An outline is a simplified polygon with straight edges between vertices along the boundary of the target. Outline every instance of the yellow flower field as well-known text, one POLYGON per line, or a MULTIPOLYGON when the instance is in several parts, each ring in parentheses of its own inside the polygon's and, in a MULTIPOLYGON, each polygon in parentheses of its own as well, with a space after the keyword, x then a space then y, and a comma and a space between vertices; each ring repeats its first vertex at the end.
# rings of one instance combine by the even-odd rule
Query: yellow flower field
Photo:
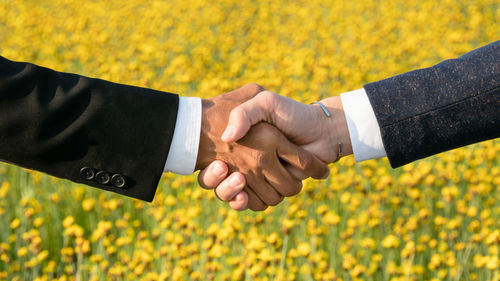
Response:
MULTIPOLYGON (((394 281, 413 280, 500 280, 500 141, 492 140, 448 152, 392 170, 385 158, 356 164, 350 156, 331 166, 331 175, 327 181, 307 180, 300 195, 262 213, 234 212, 197 184, 195 176, 164 175, 153 203, 149 204, 5 164, 0 168, 0 280, 384 280, 394 281)), ((12 60, 27 61, 59 70, 191 96, 212 97, 254 81, 271 90, 307 103, 346 91, 358 89, 364 84, 417 68, 426 67, 500 39, 500 0, 392 0, 329 1, 323 0, 255 1, 157 1, 1 0, 0 5, 0 55, 12 60)))

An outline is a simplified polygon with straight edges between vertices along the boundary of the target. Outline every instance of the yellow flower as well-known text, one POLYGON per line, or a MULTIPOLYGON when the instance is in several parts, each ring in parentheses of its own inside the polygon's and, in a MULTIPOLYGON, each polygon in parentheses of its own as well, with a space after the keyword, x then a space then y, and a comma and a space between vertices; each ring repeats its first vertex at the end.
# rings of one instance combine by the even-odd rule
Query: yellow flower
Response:
POLYGON ((63 220, 62 224, 64 228, 69 228, 75 221, 74 217, 70 216, 68 216, 63 220))
POLYGON ((20 225, 20 220, 16 218, 12 220, 10 224, 10 227, 13 229, 17 229, 20 225))
POLYGON ((296 223, 292 220, 286 219, 282 221, 284 222, 283 223, 282 230, 284 233, 288 233, 295 224, 296 223))
POLYGON ((122 246, 130 244, 132 241, 130 237, 119 237, 115 242, 115 243, 118 247, 122 247, 122 246))
POLYGON ((410 242, 407 242, 401 251, 401 255, 403 258, 407 258, 412 255, 415 254, 416 249, 415 244, 413 241, 408 241, 410 242))
POLYGON ((467 216, 471 217, 475 217, 476 216, 478 212, 476 207, 474 206, 472 206, 468 208, 467 211, 467 216))
POLYGON ((219 258, 223 255, 225 251, 224 247, 219 244, 214 244, 210 249, 208 252, 208 256, 212 258, 219 258))
POLYGON ((92 198, 87 198, 82 201, 82 207, 86 212, 90 211, 94 208, 95 204, 95 200, 92 198))
POLYGON ((318 215, 322 215, 328 211, 328 206, 325 204, 320 205, 318 208, 317 206, 316 212, 318 215))
POLYGON ((279 236, 276 232, 272 232, 268 237, 267 235, 266 241, 270 244, 277 245, 277 246, 281 245, 281 240, 279 236))
POLYGON ((47 259, 47 258, 49 254, 48 250, 43 250, 45 251, 40 252, 37 257, 37 261, 40 262, 41 262, 47 259))
POLYGON ((273 260, 273 257, 270 250, 268 249, 263 249, 259 254, 259 259, 265 262, 269 262, 273 260))
POLYGON ((375 241, 374 239, 370 238, 364 238, 361 242, 361 244, 360 244, 363 248, 374 249, 375 249, 376 246, 375 241))
POLYGON ((297 247, 297 251, 300 256, 304 256, 305 257, 309 255, 311 251, 311 248, 309 243, 304 242, 300 242, 297 247))
POLYGON ((428 268, 432 270, 434 270, 438 268, 442 262, 443 260, 442 256, 438 254, 433 254, 431 257, 430 261, 428 265, 428 268))
POLYGON ((465 249, 466 245, 465 243, 461 242, 458 243, 454 245, 456 246, 454 246, 455 250, 459 251, 465 249))
POLYGON ((332 211, 328 211, 323 217, 322 219, 325 224, 332 225, 332 226, 336 225, 340 222, 341 218, 336 213, 332 211))
POLYGON ((50 196, 50 200, 55 203, 59 202, 60 198, 58 194, 56 193, 52 193, 50 196))
POLYGON ((490 244, 494 244, 494 243, 498 244, 500 241, 500 230, 497 229, 491 232, 485 237, 484 242, 485 243, 489 245, 490 244))
POLYGON ((17 250, 17 254, 19 257, 23 257, 27 255, 28 253, 28 249, 25 247, 21 247, 23 248, 19 248, 18 252, 17 250))
POLYGON ((435 225, 440 226, 444 225, 446 222, 446 218, 445 218, 441 216, 436 216, 434 220, 435 225))
POLYGON ((43 225, 44 221, 44 219, 40 217, 38 217, 34 219, 33 224, 36 227, 41 227, 43 225))
POLYGON ((444 197, 445 201, 449 202, 454 198, 458 196, 458 192, 459 192, 457 187, 455 186, 449 186, 451 187, 446 187, 441 190, 442 196, 444 197))
POLYGON ((485 264, 486 268, 488 268, 490 270, 498 270, 499 266, 499 260, 498 256, 488 256, 484 258, 486 259, 485 264))
POLYGON ((477 254, 473 256, 473 261, 474 265, 478 268, 482 268, 485 264, 487 261, 487 257, 483 257, 482 255, 477 254))
POLYGON ((342 268, 345 270, 349 270, 353 268, 357 263, 357 261, 352 255, 348 254, 345 254, 342 260, 342 268))
POLYGON ((7 181, 3 181, 0 187, 0 198, 4 198, 6 197, 8 192, 10 188, 10 183, 7 181))
POLYGON ((400 243, 398 238, 394 235, 390 234, 391 235, 388 235, 383 239, 381 243, 384 248, 395 248, 399 247, 399 243, 400 243))

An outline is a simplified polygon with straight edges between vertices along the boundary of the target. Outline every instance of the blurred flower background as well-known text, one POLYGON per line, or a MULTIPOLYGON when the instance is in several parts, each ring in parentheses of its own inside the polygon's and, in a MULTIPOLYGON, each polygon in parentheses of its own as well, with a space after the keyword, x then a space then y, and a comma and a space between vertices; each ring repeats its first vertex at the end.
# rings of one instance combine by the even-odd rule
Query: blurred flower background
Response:
MULTIPOLYGON (((301 194, 261 213, 233 211, 197 185, 195 176, 164 175, 153 203, 149 204, 5 164, 0 167, 0 280, 412 280, 499 280, 500 204, 500 141, 494 140, 458 149, 392 170, 385 158, 356 164, 350 156, 331 166, 331 175, 327 181, 307 180, 301 194)), ((12 60, 26 61, 63 71, 176 93, 185 96, 212 97, 254 81, 271 90, 306 103, 359 88, 364 84, 414 69, 433 65, 499 39, 500 2, 496 0, 371 0, 349 1, 332 0, 248 1, 156 1, 0 0, 0 55, 12 60)))

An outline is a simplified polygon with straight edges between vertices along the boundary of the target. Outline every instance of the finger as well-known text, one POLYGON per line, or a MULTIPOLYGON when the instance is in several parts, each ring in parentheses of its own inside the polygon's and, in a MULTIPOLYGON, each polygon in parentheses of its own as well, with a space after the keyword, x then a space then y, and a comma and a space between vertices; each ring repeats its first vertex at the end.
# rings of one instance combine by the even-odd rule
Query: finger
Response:
POLYGON ((229 201, 229 205, 233 210, 242 211, 247 209, 248 207, 248 195, 245 191, 241 191, 243 192, 238 193, 233 199, 229 201))
POLYGON ((228 171, 228 167, 224 162, 219 160, 215 160, 207 167, 201 171, 198 175, 198 181, 201 187, 207 189, 211 189, 215 188, 226 178, 228 171))
POLYGON ((247 183, 247 187, 248 185, 252 191, 267 205, 271 206, 275 206, 283 200, 283 196, 279 193, 263 178, 258 177, 254 176, 246 176, 247 183))
POLYGON ((233 97, 233 95, 237 95, 238 100, 248 100, 254 97, 259 93, 265 90, 262 86, 256 83, 249 83, 240 88, 224 94, 222 95, 228 98, 233 97))
POLYGON ((270 105, 271 96, 275 95, 274 93, 267 91, 262 91, 251 99, 241 104, 233 109, 230 114, 228 124, 221 138, 224 142, 234 142, 245 136, 251 127, 253 125, 261 121, 272 121, 268 118, 269 116, 268 109, 270 105))
POLYGON ((326 178, 329 174, 329 170, 327 165, 314 156, 314 155, 300 147, 292 143, 285 137, 281 135, 281 139, 280 144, 277 148, 278 156, 287 162, 301 171, 306 175, 317 179, 321 179, 326 178))
POLYGON ((268 205, 266 205, 252 189, 247 186, 244 190, 247 193, 248 197, 248 208, 249 208, 254 211, 262 211, 266 209, 267 209, 268 205))
POLYGON ((274 165, 270 165, 268 168, 263 170, 263 174, 267 180, 279 194, 283 196, 288 197, 298 194, 302 188, 302 182, 299 180, 284 167, 276 156, 276 161, 274 165))
POLYGON ((283 165, 284 168, 292 175, 298 180, 301 181, 308 178, 309 177, 302 172, 302 171, 286 162, 284 162, 283 165))
POLYGON ((219 198, 224 201, 229 201, 234 198, 237 194, 241 192, 246 185, 245 177, 239 172, 234 172, 228 177, 219 184, 216 189, 216 192, 219 198))

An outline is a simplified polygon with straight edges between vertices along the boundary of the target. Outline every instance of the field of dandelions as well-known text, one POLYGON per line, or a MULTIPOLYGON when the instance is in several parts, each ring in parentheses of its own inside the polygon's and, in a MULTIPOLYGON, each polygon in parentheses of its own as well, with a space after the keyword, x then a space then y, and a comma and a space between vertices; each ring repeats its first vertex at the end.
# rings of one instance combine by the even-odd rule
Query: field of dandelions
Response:
MULTIPOLYGON (((164 175, 153 203, 146 203, 5 164, 0 164, 0 280, 344 280, 453 280, 499 280, 500 204, 500 141, 493 140, 451 151, 392 170, 385 158, 356 164, 350 156, 331 166, 331 175, 327 181, 307 180, 300 195, 262 213, 236 212, 214 198, 213 193, 199 188, 195 176, 164 175)), ((58 70, 177 93, 184 96, 212 97, 254 81, 271 90, 306 103, 359 88, 364 84, 414 69, 429 66, 499 39, 500 2, 496 0, 393 0, 329 1, 325 0, 255 1, 170 1, 148 0, 121 1, 31 0, 1 0, 0 5, 0 55, 13 60, 31 62, 58 70)))

